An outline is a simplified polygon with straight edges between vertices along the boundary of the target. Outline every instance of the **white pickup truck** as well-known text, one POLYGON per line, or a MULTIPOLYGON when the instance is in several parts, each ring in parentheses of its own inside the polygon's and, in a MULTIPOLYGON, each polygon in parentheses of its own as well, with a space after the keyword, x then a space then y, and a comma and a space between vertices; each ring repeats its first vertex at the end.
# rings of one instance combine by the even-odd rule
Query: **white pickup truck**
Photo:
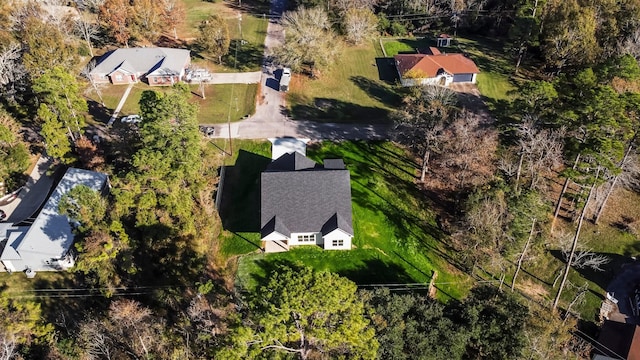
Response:
POLYGON ((279 86, 280 84, 280 91, 287 92, 289 88, 289 84, 291 79, 291 70, 292 69, 284 67, 282 71, 282 75, 281 76, 279 86))

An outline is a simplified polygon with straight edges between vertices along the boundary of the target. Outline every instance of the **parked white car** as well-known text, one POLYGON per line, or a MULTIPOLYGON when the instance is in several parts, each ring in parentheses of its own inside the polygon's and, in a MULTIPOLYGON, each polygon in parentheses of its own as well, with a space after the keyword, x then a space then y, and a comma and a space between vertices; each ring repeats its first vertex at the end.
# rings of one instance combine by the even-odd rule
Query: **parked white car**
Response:
POLYGON ((289 88, 289 84, 291 79, 291 69, 286 67, 285 66, 282 70, 282 74, 279 83, 280 91, 287 92, 289 88))
POLYGON ((143 120, 142 119, 139 115, 129 115, 121 118, 121 122, 124 123, 130 123, 134 124, 139 123, 143 120))

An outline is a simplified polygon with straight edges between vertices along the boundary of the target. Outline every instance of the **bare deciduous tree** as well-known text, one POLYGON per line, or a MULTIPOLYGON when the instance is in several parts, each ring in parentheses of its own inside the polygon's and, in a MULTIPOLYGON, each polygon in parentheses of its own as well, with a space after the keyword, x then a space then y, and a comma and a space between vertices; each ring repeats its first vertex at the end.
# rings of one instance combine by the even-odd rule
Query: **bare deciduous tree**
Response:
POLYGON ((431 154, 439 150, 444 130, 452 115, 454 106, 457 101, 456 94, 448 88, 437 86, 422 86, 414 89, 412 94, 406 97, 402 109, 394 113, 395 122, 393 136, 395 141, 407 146, 415 153, 422 158, 422 165, 420 181, 424 182, 428 171, 431 154))
POLYGON ((77 34, 84 40, 88 47, 92 58, 94 56, 93 47, 92 41, 100 39, 100 32, 99 25, 83 16, 82 17, 82 13, 75 21, 74 27, 77 34))
MULTIPOLYGON (((578 243, 574 252, 572 261, 571 262, 573 267, 580 269, 588 268, 597 271, 603 271, 602 266, 607 264, 612 260, 605 255, 595 253, 590 249, 579 243, 578 243)), ((568 263, 571 251, 572 243, 571 237, 565 235, 560 237, 561 241, 560 244, 563 257, 568 263)))
POLYGON ((332 64, 335 59, 341 51, 340 41, 334 32, 326 11, 319 7, 308 9, 303 7, 295 11, 286 12, 280 20, 285 31, 285 45, 272 50, 272 55, 276 63, 288 66, 295 71, 301 71, 306 67, 313 77, 317 77, 320 70, 332 64))
POLYGON ((368 9, 349 9, 345 14, 342 23, 343 30, 346 36, 348 42, 358 45, 372 38, 377 34, 378 20, 374 13, 368 9))
POLYGON ((440 163, 442 167, 447 169, 447 173, 451 176, 451 184, 459 191, 467 187, 483 183, 494 174, 494 159, 497 146, 497 133, 482 125, 477 114, 464 110, 457 118, 452 125, 447 128, 443 137, 444 141, 440 163))
POLYGON ((516 172, 515 187, 515 192, 519 193, 519 184, 521 177, 523 166, 527 171, 530 177, 529 188, 533 189, 537 187, 539 180, 542 171, 549 170, 562 164, 563 154, 563 144, 564 130, 541 129, 536 126, 536 120, 534 117, 527 115, 524 120, 517 128, 519 155, 519 159, 516 172))
POLYGON ((16 349, 17 345, 15 337, 11 334, 0 334, 0 360, 9 360, 14 359, 16 353, 16 349))
POLYGON ((27 74, 26 70, 20 61, 21 51, 21 45, 17 43, 10 43, 0 48, 0 84, 5 85, 11 84, 25 77, 27 74))

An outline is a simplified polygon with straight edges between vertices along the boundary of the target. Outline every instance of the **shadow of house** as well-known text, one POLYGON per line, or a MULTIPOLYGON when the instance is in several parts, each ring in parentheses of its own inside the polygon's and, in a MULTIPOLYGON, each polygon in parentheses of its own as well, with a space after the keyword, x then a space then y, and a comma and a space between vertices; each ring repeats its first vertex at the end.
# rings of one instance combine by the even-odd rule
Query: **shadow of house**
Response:
MULTIPOLYGON (((612 253, 596 253, 594 255, 600 255, 604 256, 610 260, 610 262, 601 266, 602 271, 595 270, 589 267, 584 267, 580 268, 572 265, 572 269, 579 273, 583 278, 592 282, 599 286, 602 290, 607 289, 610 283, 616 275, 620 273, 625 264, 632 262, 632 259, 626 256, 612 253)), ((566 259, 560 250, 549 250, 550 254, 564 264, 566 264, 566 259)), ((604 292, 599 295, 603 296, 604 292)))
POLYGON ((396 84, 399 80, 399 75, 393 58, 375 58, 376 65, 378 72, 379 80, 383 81, 389 84, 396 84))
POLYGON ((220 207, 220 215, 224 229, 234 232, 260 232, 260 175, 267 167, 271 163, 271 159, 263 156, 248 152, 244 150, 240 150, 235 165, 226 167, 226 172, 222 186, 222 197, 220 207))
POLYGON ((397 93, 393 89, 389 87, 371 80, 365 77, 361 76, 351 76, 350 80, 369 95, 370 97, 379 101, 389 106, 393 107, 401 105, 401 100, 397 93))

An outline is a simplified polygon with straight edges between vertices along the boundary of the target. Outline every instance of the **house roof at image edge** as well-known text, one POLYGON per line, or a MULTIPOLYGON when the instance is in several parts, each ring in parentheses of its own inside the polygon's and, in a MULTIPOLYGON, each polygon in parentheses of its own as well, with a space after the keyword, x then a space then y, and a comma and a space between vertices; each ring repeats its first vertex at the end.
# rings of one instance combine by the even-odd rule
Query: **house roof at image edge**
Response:
POLYGON ((157 48, 131 48, 117 49, 110 53, 104 54, 97 66, 90 72, 93 74, 109 74, 119 69, 132 74, 141 73, 145 73, 162 75, 171 74, 179 74, 190 58, 190 51, 185 49, 180 49, 156 47, 157 48))
POLYGON ((293 152, 282 156, 270 164, 266 171, 261 174, 261 232, 262 238, 275 231, 290 237, 292 232, 321 232, 325 234, 338 229, 353 236, 351 202, 350 175, 341 159, 331 159, 325 160, 325 166, 316 163, 297 152, 293 152))
POLYGON ((399 54, 394 56, 399 72, 403 75, 411 70, 418 71, 427 75, 427 77, 434 77, 438 75, 438 71, 442 69, 450 74, 458 74, 479 73, 480 71, 472 60, 466 57, 462 54, 441 54, 434 55, 420 54, 399 54))
MULTIPOLYGON (((78 185, 84 185, 96 191, 102 191, 107 181, 107 174, 73 168, 69 168, 30 227, 22 234, 18 232, 18 236, 10 237, 0 259, 7 260, 22 260, 26 263, 30 260, 38 261, 55 257, 63 257, 72 245, 74 237, 70 223, 66 215, 61 215, 58 211, 58 205, 63 195, 67 193, 74 187, 78 185)), ((13 229, 26 229, 26 226, 13 229)), ((6 230, 10 233, 11 229, 6 230)))

